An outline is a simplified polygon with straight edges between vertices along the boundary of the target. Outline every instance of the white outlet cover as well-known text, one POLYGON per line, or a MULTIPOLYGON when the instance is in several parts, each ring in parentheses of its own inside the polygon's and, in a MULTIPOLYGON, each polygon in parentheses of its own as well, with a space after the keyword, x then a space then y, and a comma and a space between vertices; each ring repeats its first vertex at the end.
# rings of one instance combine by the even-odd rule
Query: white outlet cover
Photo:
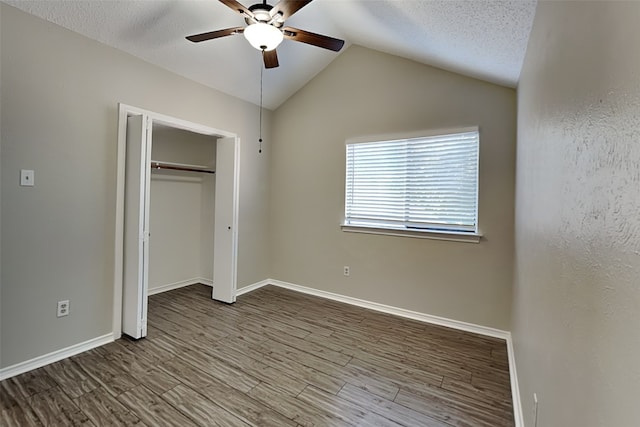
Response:
POLYGON ((23 186, 33 186, 36 184, 34 183, 35 175, 34 170, 24 170, 24 169, 20 171, 20 185, 23 186))
POLYGON ((57 306, 57 317, 63 317, 69 315, 70 311, 70 309, 69 300, 65 300, 63 301, 58 301, 57 306))

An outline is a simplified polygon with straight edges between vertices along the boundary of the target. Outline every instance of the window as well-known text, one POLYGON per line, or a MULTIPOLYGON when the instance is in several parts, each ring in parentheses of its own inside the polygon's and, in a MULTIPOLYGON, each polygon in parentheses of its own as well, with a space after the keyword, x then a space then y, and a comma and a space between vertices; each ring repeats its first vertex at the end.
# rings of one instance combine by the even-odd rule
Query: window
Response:
POLYGON ((348 143, 346 147, 346 186, 344 227, 351 228, 359 227, 411 232, 425 232, 478 235, 477 207, 478 189, 479 132, 476 128, 455 133, 406 139, 358 143, 348 143))

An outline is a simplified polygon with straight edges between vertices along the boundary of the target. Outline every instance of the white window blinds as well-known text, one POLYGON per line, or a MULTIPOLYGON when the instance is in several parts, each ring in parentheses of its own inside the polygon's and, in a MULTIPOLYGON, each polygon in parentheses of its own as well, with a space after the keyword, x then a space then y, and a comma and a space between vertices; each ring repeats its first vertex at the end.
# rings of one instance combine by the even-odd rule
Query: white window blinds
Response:
POLYGON ((431 230, 465 232, 477 232, 478 167, 479 149, 479 131, 458 133, 401 140, 348 144, 346 148, 346 180, 345 225, 411 230, 431 230))

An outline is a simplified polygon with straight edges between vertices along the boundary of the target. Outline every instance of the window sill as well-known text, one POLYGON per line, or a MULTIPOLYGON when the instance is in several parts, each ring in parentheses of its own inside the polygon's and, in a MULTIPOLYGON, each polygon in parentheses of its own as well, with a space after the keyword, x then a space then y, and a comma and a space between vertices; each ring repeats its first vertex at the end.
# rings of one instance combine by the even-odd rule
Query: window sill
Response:
POLYGON ((364 226, 349 224, 341 224, 341 231, 348 232, 385 235, 392 236, 429 239, 452 241, 471 243, 479 243, 482 237, 481 233, 460 232, 450 231, 424 230, 410 230, 364 226))

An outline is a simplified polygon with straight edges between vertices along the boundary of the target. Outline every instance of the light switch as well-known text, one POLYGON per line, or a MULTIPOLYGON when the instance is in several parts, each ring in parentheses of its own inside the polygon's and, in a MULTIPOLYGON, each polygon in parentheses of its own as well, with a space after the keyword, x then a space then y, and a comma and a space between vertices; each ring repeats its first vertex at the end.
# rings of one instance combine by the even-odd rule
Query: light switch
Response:
POLYGON ((34 186, 34 170, 21 170, 20 173, 20 185, 23 186, 34 186))

